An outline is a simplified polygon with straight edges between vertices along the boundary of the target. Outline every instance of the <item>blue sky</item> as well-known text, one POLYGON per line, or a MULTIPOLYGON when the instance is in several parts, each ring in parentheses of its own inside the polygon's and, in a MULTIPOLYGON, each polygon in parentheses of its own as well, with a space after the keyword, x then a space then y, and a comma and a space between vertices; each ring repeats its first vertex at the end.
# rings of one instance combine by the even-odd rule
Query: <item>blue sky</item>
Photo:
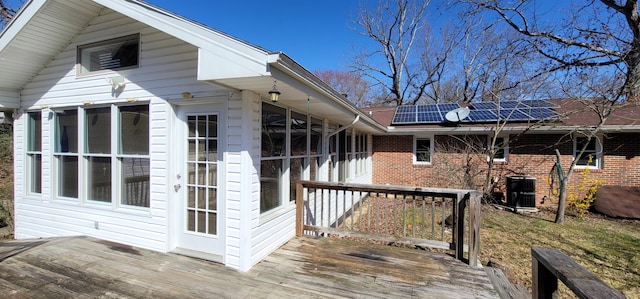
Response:
MULTIPOLYGON (((150 3, 241 39, 269 50, 284 52, 309 70, 348 70, 346 63, 354 53, 353 46, 369 42, 366 38, 358 34, 352 29, 353 19, 357 18, 360 1, 354 0, 333 0, 311 1, 304 0, 236 1, 194 0, 183 1, 167 0, 146 0, 150 3)), ((368 3, 375 4, 375 0, 368 3)))

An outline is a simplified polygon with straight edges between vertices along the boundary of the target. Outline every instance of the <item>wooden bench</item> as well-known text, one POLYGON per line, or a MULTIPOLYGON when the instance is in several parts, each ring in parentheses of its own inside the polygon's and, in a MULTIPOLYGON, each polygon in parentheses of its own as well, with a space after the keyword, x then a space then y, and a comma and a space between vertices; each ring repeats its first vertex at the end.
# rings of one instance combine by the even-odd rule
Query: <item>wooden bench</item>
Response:
POLYGON ((532 248, 531 252, 532 254, 533 294, 532 298, 552 298, 553 293, 557 290, 559 279, 580 298, 626 298, 624 295, 604 282, 594 274, 576 262, 561 251, 552 249, 532 248))

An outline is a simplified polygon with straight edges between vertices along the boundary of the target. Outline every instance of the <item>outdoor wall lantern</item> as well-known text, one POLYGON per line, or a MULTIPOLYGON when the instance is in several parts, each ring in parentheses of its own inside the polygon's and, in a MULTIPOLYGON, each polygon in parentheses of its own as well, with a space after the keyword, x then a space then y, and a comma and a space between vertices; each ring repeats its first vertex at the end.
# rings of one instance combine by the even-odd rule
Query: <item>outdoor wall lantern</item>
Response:
POLYGON ((273 102, 277 102, 279 99, 279 95, 282 93, 277 89, 276 82, 274 79, 274 84, 272 88, 268 93, 270 95, 272 103, 273 102))

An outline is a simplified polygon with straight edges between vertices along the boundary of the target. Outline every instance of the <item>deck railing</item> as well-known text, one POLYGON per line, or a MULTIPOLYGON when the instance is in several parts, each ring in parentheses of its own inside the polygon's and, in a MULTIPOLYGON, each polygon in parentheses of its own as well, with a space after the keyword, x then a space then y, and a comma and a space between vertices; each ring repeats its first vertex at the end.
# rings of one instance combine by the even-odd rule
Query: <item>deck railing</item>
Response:
POLYGON ((554 294, 558 288, 558 280, 560 280, 579 298, 626 298, 624 295, 604 282, 594 274, 579 264, 562 252, 554 249, 532 248, 531 252, 532 256, 532 274, 533 290, 532 299, 555 298, 554 294))
POLYGON ((428 188, 420 188, 401 186, 354 184, 302 181, 298 181, 296 191, 297 219, 296 232, 298 236, 306 234, 323 235, 332 235, 381 241, 387 243, 395 243, 450 250, 454 250, 456 258, 467 262, 474 267, 478 265, 477 256, 479 248, 480 208, 480 192, 471 190, 428 188), (464 256, 466 247, 468 254, 464 256), (465 234, 467 241, 465 245, 465 234))

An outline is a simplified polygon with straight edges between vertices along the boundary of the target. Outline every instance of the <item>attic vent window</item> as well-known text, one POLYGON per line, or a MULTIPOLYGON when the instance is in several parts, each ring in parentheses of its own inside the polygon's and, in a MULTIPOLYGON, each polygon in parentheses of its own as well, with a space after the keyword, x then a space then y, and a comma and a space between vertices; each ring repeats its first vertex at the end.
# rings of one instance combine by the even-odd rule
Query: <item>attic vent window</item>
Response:
POLYGON ((127 68, 134 68, 138 66, 139 60, 139 46, 140 38, 138 34, 128 36, 90 44, 78 47, 78 58, 79 74, 86 74, 106 70, 117 70, 127 68))

